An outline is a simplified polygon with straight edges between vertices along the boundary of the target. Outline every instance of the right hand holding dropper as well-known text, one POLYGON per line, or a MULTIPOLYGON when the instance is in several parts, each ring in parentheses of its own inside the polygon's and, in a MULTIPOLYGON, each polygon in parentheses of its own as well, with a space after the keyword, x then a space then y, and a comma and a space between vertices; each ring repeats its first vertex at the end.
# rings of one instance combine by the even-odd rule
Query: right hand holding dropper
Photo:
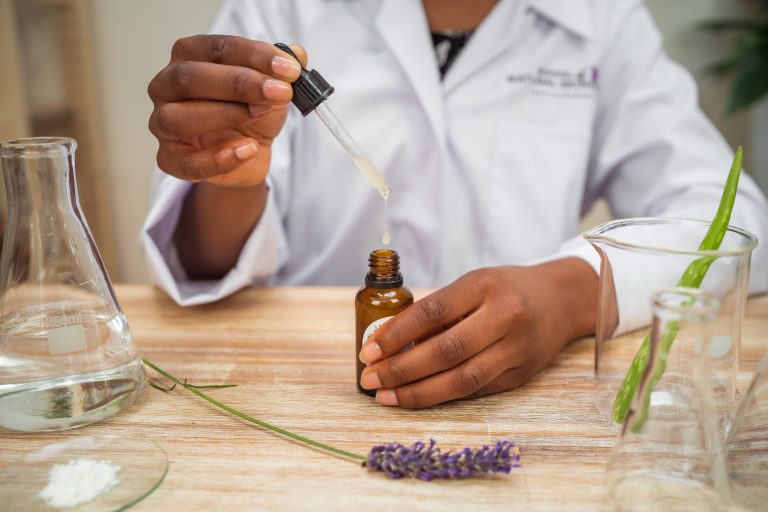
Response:
MULTIPOLYGON (((266 207, 268 193, 265 179, 270 167, 272 142, 284 125, 292 97, 291 83, 300 76, 300 68, 295 59, 271 44, 232 36, 200 35, 178 40, 173 46, 170 62, 154 77, 147 90, 155 106, 148 126, 159 142, 157 161, 160 170, 177 178, 197 184, 186 195, 174 235, 179 260, 190 279, 220 279, 234 266, 247 238, 259 221, 266 207)), ((303 48, 294 45, 292 49, 304 65, 308 59, 303 48)))
MULTIPOLYGON (((170 62, 150 82, 148 92, 154 107, 148 126, 159 142, 157 164, 164 172, 186 181, 203 182, 232 187, 251 187, 262 184, 269 170, 272 142, 284 124, 292 96, 291 83, 300 76, 299 62, 269 43, 230 36, 199 35, 178 40, 173 46, 170 62)), ((304 66, 307 61, 306 52, 299 46, 291 46, 304 66)))

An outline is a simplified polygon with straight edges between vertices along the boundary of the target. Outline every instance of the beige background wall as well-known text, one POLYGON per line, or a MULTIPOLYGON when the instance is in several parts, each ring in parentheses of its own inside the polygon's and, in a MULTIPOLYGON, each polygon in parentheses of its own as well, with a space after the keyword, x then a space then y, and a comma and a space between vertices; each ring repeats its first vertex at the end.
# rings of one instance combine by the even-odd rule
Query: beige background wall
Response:
MULTIPOLYGON (((167 63, 172 43, 179 37, 207 31, 222 0, 91 0, 94 23, 107 141, 106 150, 117 247, 117 272, 113 272, 115 281, 141 281, 146 279, 144 261, 137 245, 137 236, 148 207, 151 170, 153 166, 156 143, 146 127, 151 108, 146 92, 148 81, 167 63)), ((665 45, 672 56, 693 71, 702 86, 701 97, 704 109, 724 131, 732 146, 742 142, 747 149, 747 169, 760 169, 763 176, 768 176, 768 103, 764 102, 758 110, 759 115, 738 115, 724 122, 722 118, 727 87, 714 79, 703 77, 701 69, 727 48, 723 40, 694 30, 695 22, 706 19, 739 14, 740 0, 649 0, 648 4, 665 36, 665 45)), ((599 210, 585 224, 592 224, 604 218, 606 212, 599 210)))
POLYGON ((173 42, 180 37, 207 32, 222 2, 217 0, 91 0, 96 42, 107 144, 106 150, 116 237, 115 241, 117 272, 112 272, 114 281, 145 281, 147 276, 144 259, 138 247, 138 235, 148 208, 151 173, 155 161, 156 141, 146 127, 153 107, 146 92, 149 80, 168 63, 173 42))

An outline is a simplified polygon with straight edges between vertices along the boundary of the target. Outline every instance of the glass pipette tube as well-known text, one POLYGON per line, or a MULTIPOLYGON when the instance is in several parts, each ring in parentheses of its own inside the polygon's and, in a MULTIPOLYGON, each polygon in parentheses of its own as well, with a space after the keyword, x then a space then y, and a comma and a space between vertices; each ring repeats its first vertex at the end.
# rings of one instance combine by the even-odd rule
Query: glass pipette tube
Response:
POLYGON ((314 110, 326 126, 351 158, 359 170, 373 187, 377 189, 381 196, 386 200, 390 194, 390 188, 384 177, 358 145, 347 130, 334 113, 329 107, 327 100, 316 106, 314 110))

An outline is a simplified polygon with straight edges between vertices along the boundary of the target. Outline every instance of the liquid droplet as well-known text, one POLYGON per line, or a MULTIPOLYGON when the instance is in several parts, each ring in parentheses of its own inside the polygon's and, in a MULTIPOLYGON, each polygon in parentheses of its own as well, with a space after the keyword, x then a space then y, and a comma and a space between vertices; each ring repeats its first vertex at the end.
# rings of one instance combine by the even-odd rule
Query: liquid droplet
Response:
POLYGON ((385 245, 389 245, 390 241, 391 241, 389 232, 387 231, 385 231, 382 237, 382 243, 385 245))

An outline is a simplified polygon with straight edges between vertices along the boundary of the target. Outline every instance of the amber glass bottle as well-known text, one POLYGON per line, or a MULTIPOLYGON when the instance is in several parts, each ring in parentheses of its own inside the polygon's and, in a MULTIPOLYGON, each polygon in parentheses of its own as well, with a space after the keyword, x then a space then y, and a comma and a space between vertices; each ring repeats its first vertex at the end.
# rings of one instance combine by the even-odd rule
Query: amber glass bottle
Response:
POLYGON ((369 259, 369 271, 365 278, 365 285, 358 292, 355 300, 356 322, 356 342, 355 359, 357 363, 356 381, 359 391, 370 396, 375 396, 375 390, 365 390, 360 385, 360 377, 365 365, 358 358, 363 343, 383 324, 392 317, 406 308, 413 303, 413 296, 409 289, 403 286, 403 278, 399 268, 399 257, 396 251, 384 249, 371 252, 369 259))

